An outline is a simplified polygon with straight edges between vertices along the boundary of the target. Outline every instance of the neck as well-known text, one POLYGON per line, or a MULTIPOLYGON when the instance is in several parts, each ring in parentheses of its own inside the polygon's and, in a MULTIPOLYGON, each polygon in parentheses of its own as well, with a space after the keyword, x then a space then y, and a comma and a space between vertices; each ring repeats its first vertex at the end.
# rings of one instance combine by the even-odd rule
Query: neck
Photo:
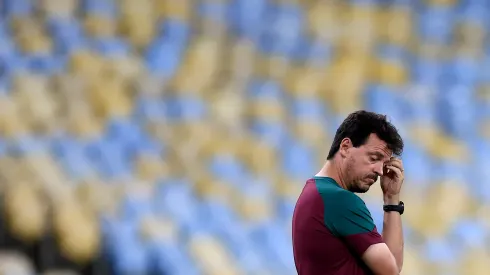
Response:
POLYGON ((329 177, 333 179, 344 189, 348 190, 346 182, 343 179, 343 172, 341 166, 337 164, 340 161, 336 161, 335 158, 331 160, 327 160, 327 161, 322 168, 316 175, 316 176, 323 177, 329 177))

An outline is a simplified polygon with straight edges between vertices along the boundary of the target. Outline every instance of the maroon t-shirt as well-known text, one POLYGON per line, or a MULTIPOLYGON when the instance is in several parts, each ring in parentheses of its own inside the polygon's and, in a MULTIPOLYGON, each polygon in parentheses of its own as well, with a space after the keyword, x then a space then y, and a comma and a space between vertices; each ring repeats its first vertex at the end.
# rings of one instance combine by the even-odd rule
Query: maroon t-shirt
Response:
POLYGON ((326 177, 315 177, 307 181, 296 205, 293 216, 292 233, 294 258, 298 275, 360 275, 373 274, 361 259, 362 255, 370 245, 383 242, 382 237, 377 231, 370 213, 362 199, 355 194, 340 187, 333 179, 326 177))

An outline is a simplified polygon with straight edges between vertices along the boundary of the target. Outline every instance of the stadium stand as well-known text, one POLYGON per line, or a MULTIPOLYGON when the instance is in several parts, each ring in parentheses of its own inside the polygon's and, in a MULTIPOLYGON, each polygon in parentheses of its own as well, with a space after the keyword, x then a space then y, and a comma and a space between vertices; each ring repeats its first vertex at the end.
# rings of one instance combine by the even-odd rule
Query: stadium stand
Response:
MULTIPOLYGON (((406 147, 403 157, 407 179, 404 187, 406 249, 403 275, 487 274, 490 269, 490 81, 488 36, 490 1, 481 0, 0 0, 0 274, 32 275, 111 274, 119 275, 168 274, 174 275, 295 274, 290 233, 293 206, 306 178, 314 174, 326 157, 335 129, 348 112, 362 108, 387 114, 405 137, 406 147)), ((379 229, 383 229, 380 191, 376 188, 364 196, 379 229)))

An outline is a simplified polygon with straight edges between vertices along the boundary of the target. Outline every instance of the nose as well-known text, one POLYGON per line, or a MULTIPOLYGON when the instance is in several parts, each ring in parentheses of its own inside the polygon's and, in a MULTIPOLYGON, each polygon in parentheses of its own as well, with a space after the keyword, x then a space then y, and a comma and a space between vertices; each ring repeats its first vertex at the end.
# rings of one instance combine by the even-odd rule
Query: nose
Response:
POLYGON ((374 172, 379 176, 383 176, 384 166, 384 164, 380 162, 376 164, 374 168, 375 168, 374 172))

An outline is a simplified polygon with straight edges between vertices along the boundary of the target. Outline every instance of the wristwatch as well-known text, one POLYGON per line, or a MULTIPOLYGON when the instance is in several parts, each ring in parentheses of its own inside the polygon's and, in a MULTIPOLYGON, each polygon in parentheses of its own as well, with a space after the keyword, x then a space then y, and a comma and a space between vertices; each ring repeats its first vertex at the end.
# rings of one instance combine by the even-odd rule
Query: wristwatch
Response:
POLYGON ((384 205, 383 208, 384 211, 387 212, 395 211, 400 213, 401 216, 404 212, 404 204, 401 200, 398 205, 384 205))

